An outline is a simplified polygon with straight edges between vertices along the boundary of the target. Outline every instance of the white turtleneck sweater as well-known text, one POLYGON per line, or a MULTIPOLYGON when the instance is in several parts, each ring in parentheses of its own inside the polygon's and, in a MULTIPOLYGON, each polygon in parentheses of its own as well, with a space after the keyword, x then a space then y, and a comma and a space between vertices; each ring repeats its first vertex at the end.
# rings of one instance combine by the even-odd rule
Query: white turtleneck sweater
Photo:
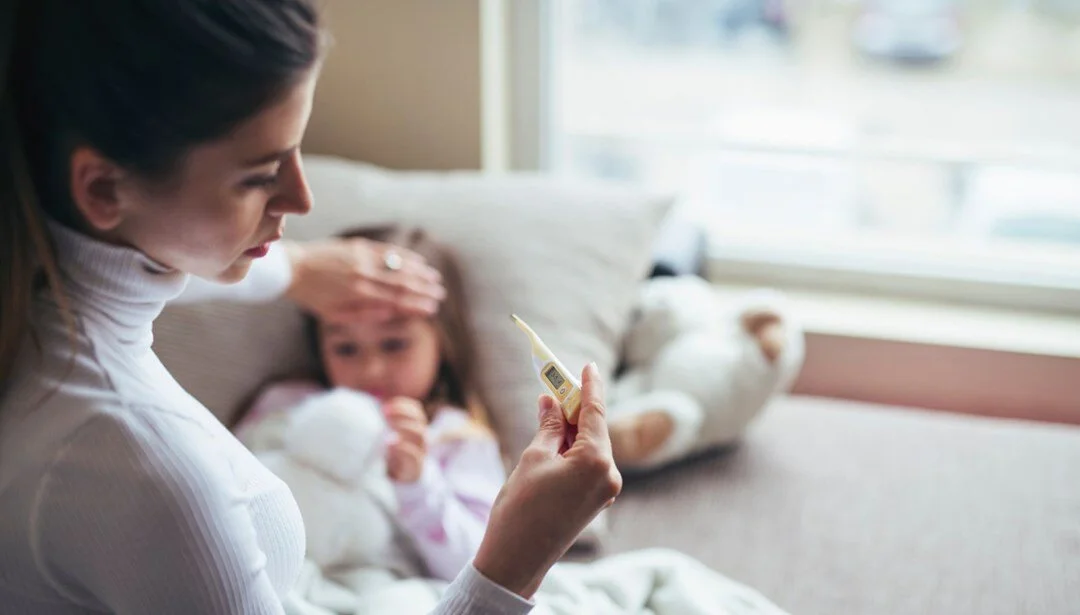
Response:
MULTIPOLYGON (((68 298, 75 317, 70 329, 47 291, 35 298, 31 327, 0 405, 0 612, 6 614, 62 615, 83 613, 217 615, 283 613, 282 599, 294 583, 304 557, 305 536, 301 518, 288 487, 260 464, 207 410, 176 383, 151 350, 152 323, 167 302, 180 296, 188 280, 184 274, 168 271, 135 250, 104 244, 54 224, 52 228, 68 298)), ((470 566, 448 587, 438 614, 518 614, 529 612, 531 604, 486 579, 470 566)), ((282 253, 257 264, 251 281, 231 289, 201 282, 192 285, 190 298, 228 295, 251 300, 276 295, 288 282, 287 263, 282 253)))

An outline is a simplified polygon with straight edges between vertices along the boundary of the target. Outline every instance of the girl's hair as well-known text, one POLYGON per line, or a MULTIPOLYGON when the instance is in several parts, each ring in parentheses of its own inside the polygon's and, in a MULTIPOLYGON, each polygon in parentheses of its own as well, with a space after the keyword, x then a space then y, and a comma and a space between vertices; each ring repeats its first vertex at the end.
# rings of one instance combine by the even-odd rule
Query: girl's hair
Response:
POLYGON ((77 229, 84 225, 72 202, 68 178, 71 152, 84 145, 135 174, 164 183, 175 176, 187 153, 197 145, 227 136, 234 128, 276 102, 318 65, 324 45, 314 0, 112 0, 108 2, 80 0, 10 0, 0 7, 0 29, 12 34, 0 41, 0 393, 9 375, 28 323, 32 292, 47 284, 62 308, 65 304, 54 253, 45 225, 46 216, 77 229))
MULTIPOLYGON (((484 433, 490 433, 491 423, 484 397, 479 385, 477 346, 469 318, 460 265, 452 250, 436 241, 420 229, 408 229, 395 226, 382 226, 350 229, 340 234, 340 238, 360 238, 392 244, 412 251, 423 257, 430 265, 441 273, 446 291, 446 297, 434 319, 439 338, 441 356, 436 381, 428 399, 422 401, 430 417, 440 406, 451 405, 466 410, 476 426, 481 427, 484 433)), ((315 357, 319 358, 318 377, 324 384, 329 385, 321 357, 317 319, 309 314, 306 318, 307 335, 315 357)))

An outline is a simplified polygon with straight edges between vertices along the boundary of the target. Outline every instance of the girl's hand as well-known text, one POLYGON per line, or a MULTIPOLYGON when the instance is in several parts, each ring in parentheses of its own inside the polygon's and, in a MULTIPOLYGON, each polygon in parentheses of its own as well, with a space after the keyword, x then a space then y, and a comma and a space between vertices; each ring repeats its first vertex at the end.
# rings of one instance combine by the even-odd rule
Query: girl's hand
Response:
POLYGON ((602 385, 596 367, 591 365, 583 371, 582 399, 576 434, 572 431, 556 401, 547 395, 540 397, 540 430, 511 474, 495 502, 484 539, 474 560, 474 567, 489 579, 526 598, 534 593, 548 570, 566 551, 579 534, 600 511, 612 503, 621 490, 622 478, 613 461, 604 408, 602 385))
POLYGON ((396 482, 409 483, 416 482, 420 478, 427 452, 426 440, 428 423, 426 414, 421 403, 413 399, 402 397, 389 399, 383 406, 383 411, 388 424, 396 435, 396 439, 388 446, 386 454, 387 472, 390 478, 396 482))
POLYGON ((292 281, 286 292, 287 297, 322 319, 337 320, 384 320, 398 313, 426 316, 436 313, 446 293, 439 272, 427 264, 423 257, 407 249, 361 238, 335 239, 299 243, 289 242, 285 244, 293 270, 292 281))

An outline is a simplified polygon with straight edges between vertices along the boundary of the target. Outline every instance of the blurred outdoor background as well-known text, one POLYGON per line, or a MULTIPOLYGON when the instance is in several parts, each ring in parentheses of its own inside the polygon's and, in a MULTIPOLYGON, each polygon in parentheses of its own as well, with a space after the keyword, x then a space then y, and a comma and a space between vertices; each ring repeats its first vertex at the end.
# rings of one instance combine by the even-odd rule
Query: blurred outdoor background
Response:
POLYGON ((550 168, 565 174, 638 180, 680 192, 682 211, 707 225, 719 248, 769 257, 779 254, 853 270, 873 263, 878 271, 910 273, 919 267, 964 276, 1039 280, 1050 286, 1075 287, 1080 271, 1080 0, 582 0, 552 4, 550 168))

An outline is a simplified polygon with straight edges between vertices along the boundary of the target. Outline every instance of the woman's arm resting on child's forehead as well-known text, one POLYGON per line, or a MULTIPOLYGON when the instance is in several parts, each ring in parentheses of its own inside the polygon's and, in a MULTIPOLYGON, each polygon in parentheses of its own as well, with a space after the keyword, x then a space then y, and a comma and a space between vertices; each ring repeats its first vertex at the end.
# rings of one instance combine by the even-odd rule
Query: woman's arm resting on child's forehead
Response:
POLYGON ((288 244, 293 266, 292 282, 286 292, 287 297, 322 318, 339 319, 381 319, 398 312, 428 316, 436 313, 446 293, 440 273, 414 252, 382 242, 359 238, 334 239, 288 244))
POLYGON ((446 293, 440 275, 421 258, 405 251, 404 267, 391 271, 381 266, 387 245, 377 242, 335 239, 304 243, 284 242, 272 245, 266 257, 254 260, 246 278, 234 284, 225 284, 192 276, 185 291, 173 301, 178 304, 217 300, 239 302, 266 302, 285 297, 321 317, 354 318, 378 317, 382 312, 399 310, 427 315, 435 312, 446 293))

